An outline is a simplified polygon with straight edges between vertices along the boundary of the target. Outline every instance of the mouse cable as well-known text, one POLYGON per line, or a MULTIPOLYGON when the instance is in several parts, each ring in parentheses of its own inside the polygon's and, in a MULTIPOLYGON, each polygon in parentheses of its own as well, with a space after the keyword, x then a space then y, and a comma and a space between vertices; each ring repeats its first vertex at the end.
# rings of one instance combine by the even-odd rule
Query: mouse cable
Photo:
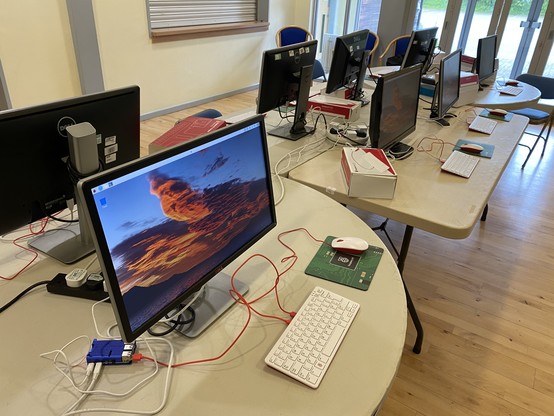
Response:
POLYGON ((14 298, 3 306, 0 307, 0 313, 4 312, 6 310, 33 289, 42 285, 46 285, 51 281, 47 280, 44 280, 46 281, 41 281, 34 284, 25 289, 14 298))

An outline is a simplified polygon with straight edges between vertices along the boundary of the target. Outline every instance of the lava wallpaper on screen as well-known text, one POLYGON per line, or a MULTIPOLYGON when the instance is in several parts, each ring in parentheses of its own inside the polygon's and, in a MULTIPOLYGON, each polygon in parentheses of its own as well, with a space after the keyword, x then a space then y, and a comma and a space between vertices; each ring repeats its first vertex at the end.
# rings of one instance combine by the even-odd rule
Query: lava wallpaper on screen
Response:
POLYGON ((95 198, 114 267, 131 326, 135 330, 177 297, 273 222, 261 140, 256 135, 257 129, 249 132, 197 152, 98 192, 95 198))

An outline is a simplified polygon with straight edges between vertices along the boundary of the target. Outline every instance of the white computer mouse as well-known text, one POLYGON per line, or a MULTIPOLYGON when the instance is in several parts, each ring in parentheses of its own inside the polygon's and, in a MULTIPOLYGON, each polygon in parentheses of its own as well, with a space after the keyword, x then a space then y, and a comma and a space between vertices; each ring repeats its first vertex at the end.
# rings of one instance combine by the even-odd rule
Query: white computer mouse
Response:
POLYGON ((483 146, 477 144, 469 143, 465 143, 460 146, 460 150, 471 153, 480 153, 484 150, 483 146))
POLYGON ((354 237, 338 237, 333 239, 331 243, 331 247, 337 251, 352 254, 360 254, 368 249, 369 245, 366 241, 360 238, 354 237))

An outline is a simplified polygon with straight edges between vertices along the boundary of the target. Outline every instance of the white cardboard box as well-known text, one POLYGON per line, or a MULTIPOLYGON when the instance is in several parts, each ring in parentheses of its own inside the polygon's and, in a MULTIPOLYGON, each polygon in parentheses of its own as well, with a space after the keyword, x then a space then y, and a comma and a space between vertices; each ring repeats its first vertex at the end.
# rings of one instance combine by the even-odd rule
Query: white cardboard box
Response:
POLYGON ((362 102, 343 99, 327 95, 317 95, 310 98, 308 102, 308 110, 312 110, 316 113, 322 113, 343 118, 350 121, 356 121, 359 117, 362 102))
POLYGON ((394 197, 397 179, 397 174, 382 150, 370 148, 358 148, 348 147, 342 149, 341 166, 348 190, 348 195, 352 197, 391 199, 394 197))

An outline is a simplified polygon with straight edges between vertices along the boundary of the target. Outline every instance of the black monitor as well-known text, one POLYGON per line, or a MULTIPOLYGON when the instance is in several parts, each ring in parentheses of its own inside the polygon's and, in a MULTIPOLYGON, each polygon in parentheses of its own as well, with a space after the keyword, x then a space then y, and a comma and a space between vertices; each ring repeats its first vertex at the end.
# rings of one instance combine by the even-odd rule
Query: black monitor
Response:
MULTIPOLYGON (((0 135, 2 142, 2 151, 0 155, 0 176, 2 180, 2 202, 0 206, 0 233, 5 233, 57 213, 67 207, 67 202, 74 199, 75 171, 68 166, 69 149, 67 127, 78 123, 89 122, 96 131, 96 142, 101 169, 106 169, 140 157, 140 91, 137 85, 25 108, 0 112, 0 135)), ((81 244, 79 223, 51 231, 30 242, 31 246, 65 263, 72 263, 93 251, 92 241, 81 244)))
POLYGON ((415 130, 416 125, 422 64, 413 66, 383 75, 378 78, 376 87, 371 100, 371 105, 369 125, 370 144, 372 148, 379 148, 388 152, 396 158, 408 157, 413 151, 412 147, 399 142, 415 130))
POLYGON ((310 89, 312 82, 312 75, 318 41, 314 40, 265 51, 263 54, 256 113, 261 114, 283 106, 288 106, 295 101, 295 111, 293 120, 288 123, 288 115, 283 116, 287 122, 267 133, 272 135, 291 140, 297 140, 311 132, 306 126, 306 116, 310 89))
MULTIPOLYGON (((361 100, 363 93, 363 83, 368 63, 369 53, 366 49, 367 39, 370 31, 366 29, 337 37, 335 43, 326 89, 326 93, 329 94, 343 87, 349 88, 350 93, 347 99, 357 100, 361 100)), ((362 100, 362 104, 368 104, 368 101, 362 100)))
POLYGON ((496 55, 497 35, 491 35, 486 37, 485 37, 478 40, 477 53, 474 66, 474 72, 478 75, 480 84, 495 73, 495 61, 496 55))
POLYGON ((461 49, 458 49, 441 59, 440 63, 438 84, 436 84, 431 109, 431 118, 438 123, 444 126, 448 126, 449 124, 446 118, 455 117, 447 111, 459 100, 460 90, 461 51, 461 49))
POLYGON ((426 73, 432 62, 436 41, 436 35, 438 30, 437 26, 429 28, 412 31, 407 50, 404 56, 401 64, 401 68, 405 68, 411 66, 421 63, 423 66, 422 73, 426 73))
MULTIPOLYGON (((129 342, 135 339, 172 311, 176 310, 207 283, 194 309, 194 320, 190 327, 177 321, 175 327, 187 335, 195 336, 214 320, 218 313, 235 303, 229 292, 231 285, 230 277, 219 272, 276 225, 269 159, 263 117, 259 115, 174 147, 80 181, 78 187, 79 193, 84 201, 110 298, 122 337, 129 342)), ((235 280, 237 291, 244 293, 248 289, 235 280)))

